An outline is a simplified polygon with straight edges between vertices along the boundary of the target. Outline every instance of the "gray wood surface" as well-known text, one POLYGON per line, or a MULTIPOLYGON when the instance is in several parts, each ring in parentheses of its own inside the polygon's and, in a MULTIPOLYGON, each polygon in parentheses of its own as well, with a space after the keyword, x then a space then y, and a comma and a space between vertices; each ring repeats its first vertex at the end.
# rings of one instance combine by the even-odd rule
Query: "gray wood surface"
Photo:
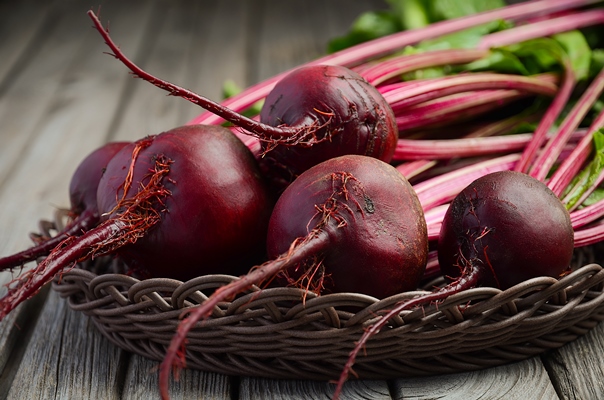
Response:
MULTIPOLYGON (((67 189, 70 175, 84 155, 107 140, 132 140, 183 124, 202 111, 184 100, 172 98, 140 80, 132 79, 121 64, 103 52, 107 50, 85 13, 93 3, 70 0, 47 2, 30 0, 0 2, 0 257, 29 246, 28 232, 36 231, 39 218, 51 218, 54 208, 68 205, 67 189)), ((362 11, 385 6, 382 0, 349 1, 341 0, 175 1, 107 0, 100 2, 102 21, 109 21, 112 35, 126 53, 144 68, 171 81, 218 100, 224 80, 229 79, 244 87, 322 55, 328 39, 346 31, 353 19, 362 11)), ((72 311, 56 294, 46 288, 0 323, 0 399, 157 399, 157 362, 126 353, 101 336, 86 315, 72 311)), ((604 399, 603 368, 603 327, 599 326, 586 336, 560 349, 522 362, 477 372, 438 377, 384 381, 349 381, 346 386, 343 399, 604 399)), ((258 379, 186 370, 170 385, 173 399, 329 399, 333 383, 258 379)), ((5 283, 13 276, 3 272, 0 283, 5 283)))

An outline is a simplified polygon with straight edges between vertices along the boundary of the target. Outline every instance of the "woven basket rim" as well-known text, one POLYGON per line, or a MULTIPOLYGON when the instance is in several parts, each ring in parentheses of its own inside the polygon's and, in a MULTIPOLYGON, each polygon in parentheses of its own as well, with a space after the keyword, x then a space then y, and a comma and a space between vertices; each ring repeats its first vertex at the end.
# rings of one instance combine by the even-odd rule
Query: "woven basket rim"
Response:
MULTIPOLYGON (((505 290, 488 287, 477 287, 450 296, 440 303, 402 312, 367 343, 365 354, 358 357, 354 368, 357 378, 378 379, 451 373, 488 368, 522 360, 562 346, 593 329, 604 317, 604 269, 595 262, 591 247, 587 256, 580 254, 578 268, 562 278, 540 277, 528 280, 505 290)), ((232 375, 275 378, 328 380, 337 378, 355 341, 379 316, 399 302, 426 292, 427 287, 381 299, 358 293, 337 293, 318 295, 293 287, 261 287, 253 286, 247 292, 216 306, 211 317, 198 323, 187 338, 186 357, 187 367, 232 375)), ((160 362, 184 312, 204 301, 212 290, 238 278, 227 275, 205 275, 184 282, 166 278, 138 279, 123 273, 96 273, 111 266, 119 269, 119 260, 109 257, 102 257, 64 272, 53 281, 53 289, 66 299, 70 308, 88 315, 102 334, 120 348, 160 362)), ((60 228, 60 221, 39 226, 60 228)))

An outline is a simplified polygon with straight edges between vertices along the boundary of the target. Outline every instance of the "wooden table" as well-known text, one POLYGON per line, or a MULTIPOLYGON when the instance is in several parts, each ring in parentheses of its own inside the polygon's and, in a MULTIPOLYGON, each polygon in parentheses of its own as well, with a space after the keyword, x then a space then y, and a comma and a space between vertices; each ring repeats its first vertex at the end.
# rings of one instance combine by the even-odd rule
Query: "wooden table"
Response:
MULTIPOLYGON (((107 49, 84 12, 95 3, 71 0, 41 1, 17 1, 0 0, 0 257, 29 246, 28 232, 36 231, 39 218, 51 218, 54 208, 68 205, 67 188, 71 173, 85 154, 109 140, 132 140, 183 124, 202 111, 197 107, 181 99, 172 98, 142 81, 132 79, 122 65, 104 53, 107 49)), ((327 40, 346 31, 352 21, 361 11, 385 6, 383 1, 312 0, 130 1, 105 0, 100 2, 103 22, 110 21, 112 35, 126 53, 147 70, 219 101, 223 82, 229 78, 245 87, 323 54, 327 40)), ((14 399, 77 399, 158 398, 156 363, 122 351, 99 334, 85 315, 70 310, 54 291, 46 289, 11 314, 0 325, 0 397, 14 399)), ((522 362, 478 372, 431 378, 347 382, 344 399, 592 399, 604 398, 604 325, 600 325, 586 336, 555 351, 522 362)), ((329 383, 254 379, 186 370, 171 388, 173 398, 250 399, 300 399, 329 398, 333 388, 329 383)), ((2 282, 8 282, 10 274, 1 275, 2 282)))

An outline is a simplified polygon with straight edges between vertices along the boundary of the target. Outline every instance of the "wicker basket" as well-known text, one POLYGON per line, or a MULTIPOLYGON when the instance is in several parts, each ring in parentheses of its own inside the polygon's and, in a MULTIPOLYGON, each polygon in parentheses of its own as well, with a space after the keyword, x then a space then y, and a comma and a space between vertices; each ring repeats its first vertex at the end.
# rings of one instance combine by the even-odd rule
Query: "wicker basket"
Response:
MULTIPOLYGON (((492 288, 475 288, 449 297, 441 304, 407 312, 396 318, 367 344, 366 353, 357 358, 354 370, 358 378, 379 379, 450 373, 482 369, 525 359, 565 344, 586 333, 604 318, 604 270, 593 262, 593 249, 577 252, 574 272, 559 280, 543 277, 530 280, 504 291, 492 288)), ((189 336, 186 349, 187 367, 235 375, 276 378, 325 380, 337 378, 354 343, 382 310, 388 310, 396 303, 423 292, 408 292, 380 300, 361 294, 347 293, 316 296, 295 288, 269 288, 261 290, 255 287, 248 292, 216 308, 211 318, 198 324, 189 336)), ((121 268, 118 261, 105 258, 84 264, 63 274, 53 282, 53 288, 68 301, 69 307, 90 316, 103 335, 123 349, 160 362, 178 324, 183 309, 201 303, 215 288, 238 278, 222 275, 202 276, 183 283, 173 279, 152 279, 140 280, 124 274, 107 272, 121 268)), ((42 234, 48 235, 62 223, 59 217, 55 223, 41 222, 42 234)), ((442 278, 425 285, 443 284, 442 278)))

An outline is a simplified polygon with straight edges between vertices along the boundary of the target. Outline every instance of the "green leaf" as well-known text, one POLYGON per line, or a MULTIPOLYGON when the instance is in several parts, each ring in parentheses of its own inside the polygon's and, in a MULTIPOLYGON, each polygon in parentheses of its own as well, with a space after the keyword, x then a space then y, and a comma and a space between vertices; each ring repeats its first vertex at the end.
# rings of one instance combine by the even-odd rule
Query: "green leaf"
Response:
POLYGON ((590 78, 596 77, 604 67, 604 49, 595 49, 591 51, 590 73, 589 74, 590 78))
POLYGON ((372 11, 361 14, 354 22, 350 30, 346 35, 332 39, 328 44, 327 52, 331 53, 371 40, 397 32, 402 30, 396 17, 393 13, 386 11, 372 11))
POLYGON ((585 200, 582 204, 581 206, 584 207, 594 204, 600 201, 604 200, 604 188, 596 188, 585 200))
POLYGON ((425 0, 387 0, 387 2, 390 6, 393 15, 397 20, 401 29, 402 30, 417 29, 429 25, 432 21, 428 12, 429 2, 425 0))
MULTIPOLYGON (((357 44, 404 30, 421 28, 437 21, 464 16, 505 6, 505 0, 386 0, 390 7, 386 10, 367 11, 356 18, 347 34, 332 39, 328 44, 328 52, 332 53, 357 44)), ((510 26, 500 21, 493 21, 484 25, 468 29, 468 30, 444 36, 440 39, 425 45, 431 48, 452 48, 473 47, 482 35, 510 26)))
MULTIPOLYGON (((236 82, 230 79, 228 79, 223 82, 222 89, 222 93, 223 99, 227 99, 240 93, 242 90, 240 86, 236 84, 236 82)), ((240 113, 243 115, 251 118, 259 114, 263 106, 264 100, 260 100, 242 112, 240 113)), ((228 122, 224 122, 222 126, 231 126, 232 124, 228 122)))
POLYGON ((492 71, 504 73, 513 73, 525 75, 530 75, 529 71, 522 61, 514 53, 504 49, 493 49, 488 56, 468 64, 463 67, 464 70, 469 71, 492 71))
POLYGON ((432 15, 438 20, 451 19, 473 14, 505 6, 506 2, 502 0, 465 0, 461 1, 457 0, 432 0, 432 15))
POLYGON ((575 30, 554 35, 553 38, 560 43, 568 55, 576 77, 578 81, 586 79, 589 77, 592 57, 591 50, 584 35, 579 30, 575 30))
POLYGON ((518 57, 529 72, 531 74, 561 70, 563 64, 563 60, 569 56, 560 43, 552 38, 539 38, 504 47, 505 49, 518 57))
POLYGON ((240 93, 243 90, 236 83, 233 79, 228 79, 223 82, 222 89, 222 95, 223 99, 226 99, 234 96, 240 93))
POLYGON ((496 20, 485 24, 480 25, 436 38, 437 39, 427 40, 422 42, 417 45, 418 48, 426 51, 433 50, 457 48, 475 48, 483 37, 488 34, 494 32, 509 28, 510 25, 504 21, 496 20))

